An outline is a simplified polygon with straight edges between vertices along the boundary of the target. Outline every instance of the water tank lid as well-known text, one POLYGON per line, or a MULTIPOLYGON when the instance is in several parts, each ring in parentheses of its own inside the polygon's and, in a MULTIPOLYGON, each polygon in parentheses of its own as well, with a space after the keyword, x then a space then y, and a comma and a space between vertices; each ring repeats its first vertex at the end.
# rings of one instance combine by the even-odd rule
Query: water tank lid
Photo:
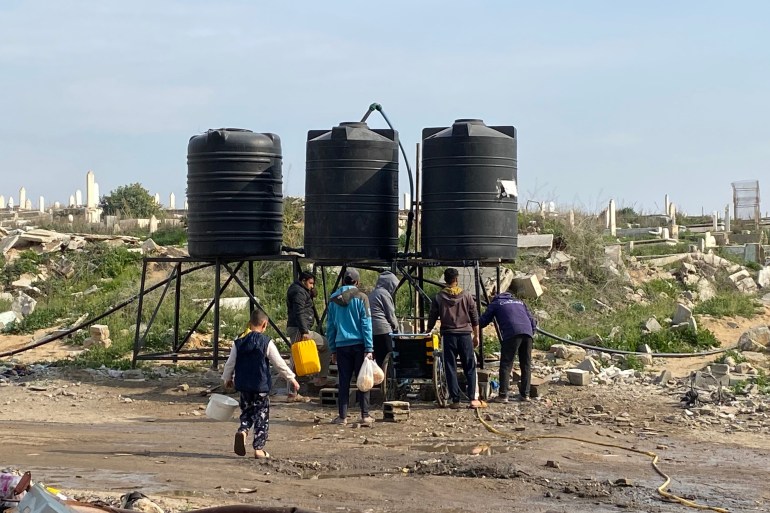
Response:
POLYGON ((357 140, 376 141, 392 143, 393 139, 385 136, 369 128, 365 122, 341 122, 338 126, 315 137, 312 137, 319 132, 311 131, 309 135, 309 140, 313 141, 332 140, 357 140))
POLYGON ((514 130, 512 127, 508 131, 508 127, 489 127, 480 119, 458 119, 449 127, 437 129, 425 129, 423 132, 423 140, 438 138, 459 137, 483 137, 506 138, 513 138, 514 130))

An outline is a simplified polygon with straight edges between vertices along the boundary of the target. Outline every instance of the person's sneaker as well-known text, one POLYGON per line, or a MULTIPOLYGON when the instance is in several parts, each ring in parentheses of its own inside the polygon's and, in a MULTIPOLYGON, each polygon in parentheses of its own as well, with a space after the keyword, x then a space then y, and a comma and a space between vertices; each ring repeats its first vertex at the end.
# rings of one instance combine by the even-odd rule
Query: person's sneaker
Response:
POLYGON ((347 423, 347 419, 342 417, 338 417, 340 416, 337 417, 330 422, 333 424, 342 425, 346 425, 347 423))
POLYGON ((361 424, 369 426, 375 423, 375 418, 370 415, 365 415, 367 416, 362 417, 360 421, 361 424))
POLYGON ((520 395, 517 397, 517 401, 522 402, 529 402, 530 400, 530 398, 526 396, 522 395, 520 395))
POLYGON ((503 395, 499 396, 495 397, 497 398, 492 399, 492 402, 505 404, 509 403, 509 398, 506 396, 508 395, 503 395))
POLYGON ((311 401, 310 397, 303 396, 299 394, 296 394, 292 395, 288 395, 287 398, 287 402, 290 403, 306 403, 311 401))
POLYGON ((236 455, 242 456, 246 456, 246 444, 245 444, 247 433, 244 431, 239 431, 235 434, 234 445, 234 451, 236 455))

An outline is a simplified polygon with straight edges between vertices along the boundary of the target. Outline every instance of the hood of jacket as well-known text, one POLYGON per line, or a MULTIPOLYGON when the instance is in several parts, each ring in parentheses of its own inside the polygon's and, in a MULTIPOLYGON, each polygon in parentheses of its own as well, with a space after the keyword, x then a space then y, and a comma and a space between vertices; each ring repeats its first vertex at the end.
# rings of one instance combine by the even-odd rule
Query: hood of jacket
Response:
POLYGON ((330 298, 330 300, 339 305, 345 307, 347 307, 352 299, 355 297, 358 292, 357 287, 350 285, 346 285, 341 287, 335 292, 334 292, 330 298))
POLYGON ((453 287, 446 287, 442 289, 439 293, 446 302, 450 304, 453 304, 461 300, 461 296, 463 291, 458 285, 453 287))
POLYGON ((399 283, 399 279, 397 278, 395 274, 389 271, 383 271, 379 276, 375 287, 384 289, 392 296, 395 290, 399 283))

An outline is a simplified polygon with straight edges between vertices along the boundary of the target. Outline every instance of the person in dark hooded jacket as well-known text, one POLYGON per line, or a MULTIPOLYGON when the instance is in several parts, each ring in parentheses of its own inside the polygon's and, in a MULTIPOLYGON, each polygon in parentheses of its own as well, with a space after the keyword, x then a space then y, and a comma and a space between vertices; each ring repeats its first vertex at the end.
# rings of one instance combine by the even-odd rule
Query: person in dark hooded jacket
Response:
POLYGON ((398 331, 399 326, 395 311, 394 299, 393 295, 399 282, 398 278, 390 271, 384 271, 379 276, 375 287, 368 297, 371 310, 374 351, 374 357, 379 366, 382 367, 386 355, 392 351, 392 340, 390 334, 398 331))
POLYGON ((519 383, 519 400, 528 401, 530 397, 531 369, 531 358, 533 343, 533 336, 537 323, 525 304, 507 292, 496 296, 490 304, 480 319, 481 329, 496 319, 500 329, 502 338, 501 347, 501 357, 499 371, 499 394, 497 398, 497 402, 507 403, 509 386, 514 357, 518 354, 521 371, 521 379, 519 383))
POLYGON ((444 272, 445 287, 436 295, 431 304, 427 327, 430 332, 440 318, 440 332, 442 340, 444 368, 446 373, 448 390, 451 401, 450 408, 460 408, 460 390, 457 377, 456 360, 459 355, 467 383, 467 394, 471 401, 470 408, 486 407, 486 403, 478 399, 475 349, 479 344, 478 312, 473 296, 467 291, 462 290, 458 285, 459 272, 453 268, 447 268, 444 272))

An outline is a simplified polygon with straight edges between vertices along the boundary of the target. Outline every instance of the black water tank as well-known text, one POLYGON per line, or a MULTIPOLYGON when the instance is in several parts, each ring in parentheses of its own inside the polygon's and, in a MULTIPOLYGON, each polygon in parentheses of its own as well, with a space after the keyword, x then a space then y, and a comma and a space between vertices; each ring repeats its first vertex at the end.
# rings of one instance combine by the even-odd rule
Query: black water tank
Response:
POLYGON ((368 260, 386 260, 395 257, 398 249, 398 133, 392 130, 369 129, 365 122, 347 122, 330 130, 314 130, 308 132, 306 159, 304 245, 306 256, 313 259, 368 260))
POLYGON ((481 260, 514 259, 517 248, 517 197, 511 186, 517 180, 517 145, 516 132, 514 126, 488 127, 481 120, 459 119, 450 127, 424 129, 422 135, 422 172, 421 241, 423 258, 446 260, 481 260))
POLYGON ((191 137, 188 146, 188 245, 190 256, 205 259, 280 255, 283 228, 282 161, 280 137, 270 133, 255 133, 248 130, 224 128, 191 137))

